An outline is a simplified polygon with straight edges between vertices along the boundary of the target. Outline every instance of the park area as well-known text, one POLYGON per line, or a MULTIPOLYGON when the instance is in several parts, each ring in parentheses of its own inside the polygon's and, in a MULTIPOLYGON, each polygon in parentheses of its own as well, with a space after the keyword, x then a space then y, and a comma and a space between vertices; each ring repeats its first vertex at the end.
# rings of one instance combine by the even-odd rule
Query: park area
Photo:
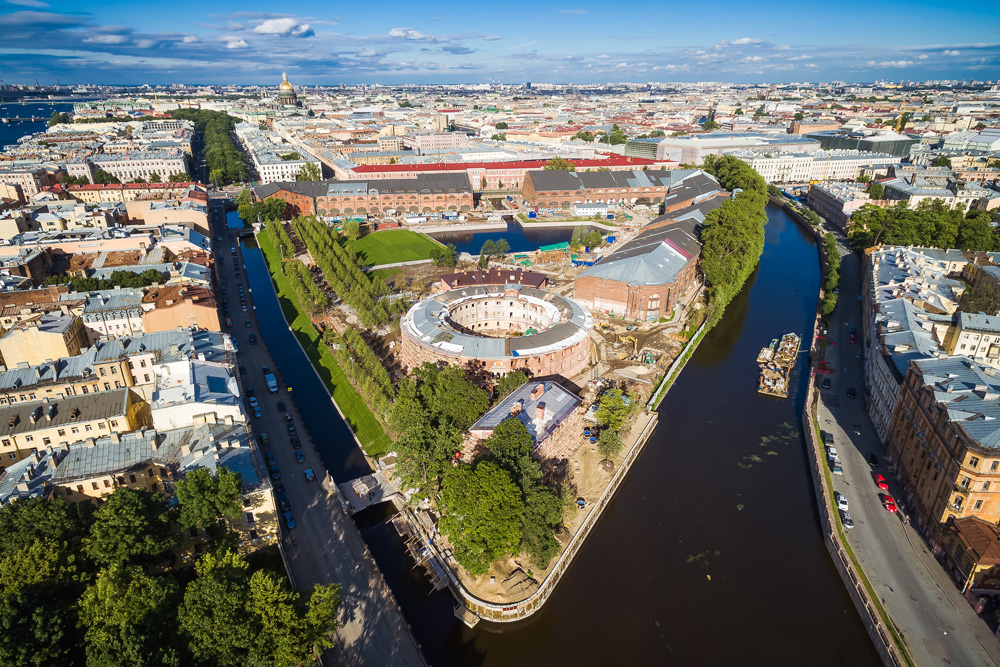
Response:
POLYGON ((424 234, 402 229, 375 232, 368 234, 351 243, 354 250, 360 255, 364 257, 364 263, 372 266, 402 262, 429 259, 431 250, 441 245, 424 234))

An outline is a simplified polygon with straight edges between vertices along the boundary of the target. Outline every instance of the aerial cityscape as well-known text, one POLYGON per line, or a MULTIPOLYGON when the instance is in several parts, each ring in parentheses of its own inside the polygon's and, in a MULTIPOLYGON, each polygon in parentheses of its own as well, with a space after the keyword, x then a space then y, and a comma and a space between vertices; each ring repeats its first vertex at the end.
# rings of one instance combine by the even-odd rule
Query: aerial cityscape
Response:
POLYGON ((445 7, 300 4, 291 12, 177 2, 170 7, 7 0, 0 11, 0 509, 0 666, 264 665, 461 666, 643 664, 1000 665, 1000 425, 1000 269, 1000 15, 991 4, 840 6, 817 27, 797 5, 685 7, 534 4, 444 11, 445 7))

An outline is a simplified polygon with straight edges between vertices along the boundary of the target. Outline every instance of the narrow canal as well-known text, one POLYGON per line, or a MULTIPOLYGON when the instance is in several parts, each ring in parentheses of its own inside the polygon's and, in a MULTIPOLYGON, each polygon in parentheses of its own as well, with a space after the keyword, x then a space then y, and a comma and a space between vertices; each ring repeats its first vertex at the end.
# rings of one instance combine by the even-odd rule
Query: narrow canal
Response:
MULTIPOLYGON (((469 630, 452 616, 452 600, 446 593, 434 593, 425 577, 413 565, 391 527, 375 516, 360 518, 365 538, 427 656, 433 665, 669 664, 674 665, 760 664, 877 665, 879 660, 822 542, 799 421, 805 390, 804 354, 793 376, 793 393, 787 401, 757 395, 755 358, 760 347, 787 330, 807 336, 820 280, 815 242, 779 209, 770 206, 766 245, 760 267, 728 309, 724 321, 708 335, 660 407, 660 423, 641 456, 543 611, 517 626, 480 625, 469 630)), ((336 413, 325 410, 315 417, 321 429, 335 430, 336 413)), ((301 370, 282 367, 287 383, 302 385, 301 370)), ((347 448, 335 443, 322 456, 352 458, 347 448)), ((248 275, 264 271, 251 252, 247 257, 248 275)), ((254 293, 266 285, 267 276, 251 276, 254 293)), ((293 393, 301 412, 311 409, 298 403, 304 392, 293 393)), ((335 476, 339 467, 328 461, 335 476)))
POLYGON ((436 233, 430 235, 442 243, 455 245, 458 252, 467 252, 471 254, 478 254, 487 240, 497 241, 503 239, 507 241, 512 252, 521 252, 534 250, 542 246, 569 241, 572 235, 573 227, 557 228, 525 228, 515 221, 509 220, 507 224, 507 230, 498 229, 489 231, 458 233, 436 233))

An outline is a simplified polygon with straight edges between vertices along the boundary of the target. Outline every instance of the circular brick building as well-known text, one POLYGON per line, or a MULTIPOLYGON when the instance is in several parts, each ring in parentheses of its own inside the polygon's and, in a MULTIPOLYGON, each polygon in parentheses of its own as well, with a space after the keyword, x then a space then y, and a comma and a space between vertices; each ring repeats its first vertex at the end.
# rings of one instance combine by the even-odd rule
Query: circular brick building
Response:
POLYGON ((401 320, 402 361, 409 369, 427 362, 465 365, 473 361, 489 372, 500 376, 514 370, 524 370, 533 376, 558 375, 569 378, 586 369, 590 355, 590 332, 594 323, 588 311, 575 301, 538 288, 517 284, 479 285, 450 290, 428 298, 414 305, 401 320))

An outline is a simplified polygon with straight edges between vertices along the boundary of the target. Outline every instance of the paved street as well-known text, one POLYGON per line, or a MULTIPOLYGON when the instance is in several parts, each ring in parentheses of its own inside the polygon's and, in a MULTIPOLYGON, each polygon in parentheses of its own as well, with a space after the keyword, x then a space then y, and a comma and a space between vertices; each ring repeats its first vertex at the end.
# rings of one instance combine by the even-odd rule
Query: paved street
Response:
MULTIPOLYGON (((219 266, 219 287, 226 287, 226 294, 218 294, 220 299, 227 299, 233 328, 224 330, 235 338, 238 344, 238 362, 246 372, 240 377, 244 397, 247 387, 253 387, 262 411, 261 419, 250 418, 255 436, 266 431, 271 441, 261 454, 272 452, 276 457, 296 525, 291 531, 282 524, 281 535, 293 583, 304 591, 317 584, 338 582, 343 585, 342 624, 337 647, 324 656, 325 664, 420 666, 425 662, 394 600, 355 526, 335 497, 326 493, 320 483, 325 473, 278 369, 268 351, 254 316, 253 295, 249 293, 245 273, 236 279, 222 204, 213 199, 213 252, 221 246, 223 258, 219 266), (292 414, 305 458, 305 463, 296 463, 284 416, 276 406, 280 400, 292 414), (263 375, 265 365, 277 376, 279 389, 277 394, 269 393, 263 375), (241 312, 238 284, 246 289, 248 313, 241 312), (316 481, 308 482, 302 473, 309 467, 318 475, 316 481), (251 345, 248 338, 252 332, 257 338, 257 345, 251 345), (217 235, 222 237, 221 243, 214 240, 217 235), (251 327, 244 325, 249 318, 251 327)), ((241 253, 238 238, 233 234, 237 253, 241 253)), ((274 298, 272 293, 259 298, 274 298)))
POLYGON ((864 401, 861 289, 862 261, 842 244, 840 302, 831 320, 826 358, 837 370, 829 376, 832 388, 821 391, 819 418, 821 430, 832 432, 843 466, 844 476, 833 475, 833 488, 847 497, 856 527, 848 531, 848 539, 868 577, 918 665, 997 665, 1000 661, 1000 642, 978 616, 933 556, 913 526, 903 524, 903 513, 889 513, 882 507, 873 474, 881 473, 889 480, 890 492, 899 503, 905 500, 902 489, 885 466, 885 451, 868 416, 864 401), (873 469, 865 459, 871 451, 878 457, 879 465, 873 469), (849 330, 852 325, 857 329, 858 344, 849 344, 849 330), (849 387, 858 391, 856 400, 846 397, 849 387))

